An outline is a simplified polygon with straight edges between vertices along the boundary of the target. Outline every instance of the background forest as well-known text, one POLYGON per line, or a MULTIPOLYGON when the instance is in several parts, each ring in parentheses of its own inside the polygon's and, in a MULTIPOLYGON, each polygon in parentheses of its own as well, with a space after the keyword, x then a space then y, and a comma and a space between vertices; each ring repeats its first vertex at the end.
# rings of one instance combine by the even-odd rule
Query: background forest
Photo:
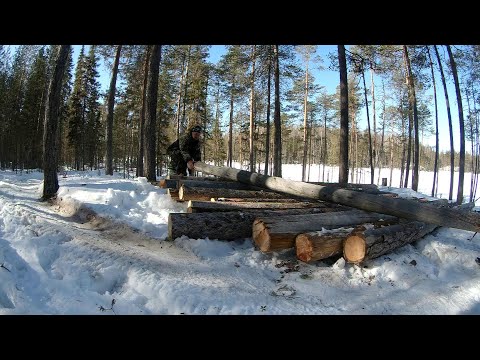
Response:
MULTIPOLYGON (((88 170, 105 169, 105 173, 123 172, 124 176, 145 176, 150 180, 166 174, 166 147, 192 124, 201 124, 205 130, 203 136, 203 160, 214 164, 232 166, 234 161, 247 170, 280 176, 282 164, 302 164, 302 181, 310 181, 310 165, 341 166, 345 158, 350 183, 358 181, 356 168, 371 167, 371 177, 368 182, 380 184, 380 168, 401 169, 400 185, 417 191, 420 169, 437 173, 440 168, 450 169, 450 200, 455 170, 459 175, 458 194, 462 195, 464 171, 472 172, 470 200, 475 198, 478 169, 478 82, 480 58, 478 45, 447 46, 407 45, 384 45, 338 46, 339 50, 320 60, 316 55, 317 45, 226 45, 226 51, 215 64, 209 61, 210 45, 92 45, 87 48, 82 45, 77 59, 70 50, 61 89, 56 150, 60 169, 88 170), (339 57, 343 50, 346 62, 346 123, 342 124, 341 82, 333 94, 327 92, 320 79, 314 79, 314 70, 322 67, 342 73, 339 57), (446 104, 448 118, 440 120, 449 124, 450 144, 439 144, 439 104, 446 104), (109 65, 111 81, 108 90, 103 93, 98 79, 100 61, 109 65), (423 136, 436 134, 436 145, 430 146, 422 143, 423 136), (452 127, 452 114, 457 118, 460 135, 454 138, 452 127), (366 112, 367 127, 361 126, 362 112, 366 112), (342 143, 347 145, 348 157, 342 154, 342 143)), ((44 124, 48 90, 60 45, 21 45, 15 48, 0 44, 0 168, 18 171, 43 168, 44 124)), ((438 178, 434 177, 431 193, 435 195, 438 178)), ((464 197, 460 195, 456 200, 461 203, 464 197)))

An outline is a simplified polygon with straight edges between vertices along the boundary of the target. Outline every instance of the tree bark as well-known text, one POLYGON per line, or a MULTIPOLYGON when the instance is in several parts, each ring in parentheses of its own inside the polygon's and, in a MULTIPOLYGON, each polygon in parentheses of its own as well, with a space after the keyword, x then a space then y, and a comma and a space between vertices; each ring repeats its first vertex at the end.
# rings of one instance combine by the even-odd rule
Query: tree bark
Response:
POLYGON ((145 157, 146 161, 145 166, 145 175, 148 181, 156 181, 156 174, 155 170, 156 162, 156 111, 157 107, 158 85, 159 68, 161 59, 161 45, 152 45, 149 67, 149 74, 147 88, 146 108, 145 137, 145 146, 146 150, 145 157))
POLYGON ((254 148, 254 109, 255 87, 255 72, 256 50, 256 46, 252 44, 252 52, 251 56, 252 60, 252 69, 250 85, 251 86, 250 99, 250 115, 249 138, 249 151, 250 171, 254 171, 255 167, 254 148))
POLYGON ((327 258, 336 255, 342 254, 343 247, 343 243, 348 236, 352 233, 353 228, 339 228, 331 230, 327 230, 298 234, 295 239, 296 254, 298 259, 305 262, 310 262, 327 258))
POLYGON ((142 105, 140 114, 139 125, 138 148, 138 156, 136 173, 137 177, 144 176, 144 165, 145 143, 144 145, 145 137, 145 118, 146 108, 147 88, 149 76, 149 64, 150 60, 151 50, 150 46, 147 46, 145 57, 143 78, 142 99, 142 105))
POLYGON ((264 252, 276 251, 294 247, 295 243, 295 237, 300 233, 319 231, 323 229, 332 229, 347 226, 379 221, 397 222, 398 218, 382 214, 365 212, 360 210, 350 210, 346 211, 334 211, 318 214, 295 215, 278 217, 262 217, 256 218, 253 224, 253 240, 260 250, 264 252))
POLYGON ((415 241, 421 238, 435 229, 438 226, 434 224, 426 224, 422 222, 415 221, 388 226, 380 228, 373 228, 357 232, 349 236, 345 241, 343 251, 345 260, 350 263, 360 263, 366 260, 375 258, 392 251, 402 246, 415 241))
POLYGON ((116 51, 112 74, 108 96, 107 103, 106 128, 106 144, 105 175, 113 175, 113 159, 112 155, 113 151, 113 119, 116 85, 119 63, 122 45, 118 45, 116 51))
POLYGON ((229 188, 218 188, 196 187, 190 187, 183 185, 179 187, 179 200, 205 200, 209 201, 213 198, 253 198, 276 199, 286 198, 287 195, 269 191, 240 190, 229 188))
POLYGON ((274 176, 281 177, 282 175, 282 140, 281 131, 280 104, 280 79, 279 72, 280 74, 279 63, 279 45, 274 45, 274 87, 275 89, 274 102, 274 159, 273 172, 274 176))
POLYGON ((463 200, 464 175, 465 171, 465 138, 464 121, 462 100, 460 88, 457 71, 456 63, 452 53, 450 45, 446 45, 449 56, 455 87, 457 100, 457 104, 459 116, 460 147, 459 160, 459 175, 457 197, 457 203, 458 205, 462 204, 463 200))
POLYGON ((415 90, 415 86, 409 57, 408 52, 406 45, 403 45, 403 49, 405 57, 406 68, 407 76, 407 82, 409 97, 409 107, 411 111, 413 111, 414 137, 414 166, 412 180, 412 189, 416 191, 418 190, 419 164, 419 125, 418 116, 416 95, 415 90))
POLYGON ((436 190, 438 171, 439 145, 439 133, 438 128, 439 130, 438 113, 438 107, 436 89, 436 85, 434 71, 433 63, 431 58, 430 49, 428 45, 426 47, 431 72, 433 89, 434 102, 435 114, 435 156, 433 174, 433 180, 431 196, 433 197, 436 196, 436 190))
POLYGON ((447 88, 446 81, 440 56, 436 45, 434 45, 434 48, 437 60, 439 66, 442 83, 444 91, 447 113, 449 129, 450 149, 450 179, 449 196, 448 200, 452 200, 453 193, 454 171, 454 159, 455 153, 453 137, 453 131, 451 113, 447 88))
POLYGON ((57 168, 58 164, 58 151, 57 134, 59 119, 59 110, 63 76, 65 72, 66 64, 71 45, 61 45, 59 49, 53 74, 49 85, 47 101, 45 112, 45 116, 43 140, 43 160, 44 180, 42 200, 47 200, 55 197, 59 187, 58 182, 57 168))
POLYGON ((183 235, 195 239, 201 239, 206 238, 224 240, 236 240, 252 237, 252 225, 256 217, 265 216, 276 216, 274 217, 288 216, 303 211, 303 209, 289 209, 285 210, 261 210, 248 212, 242 211, 191 213, 170 213, 168 223, 168 238, 172 240, 183 235))
POLYGON ((339 183, 344 184, 348 183, 348 129, 348 86, 347 69, 345 51, 345 45, 338 45, 338 58, 340 70, 340 141, 339 162, 340 166, 339 171, 339 183))
POLYGON ((181 188, 183 185, 190 188, 197 188, 195 187, 214 189, 224 189, 241 190, 262 191, 263 189, 255 186, 234 181, 209 181, 199 180, 201 181, 193 180, 179 180, 176 187, 181 188))
POLYGON ((344 189, 339 189, 278 178, 226 167, 215 167, 198 161, 195 165, 196 169, 206 173, 215 175, 268 189, 306 198, 323 200, 369 211, 382 213, 417 221, 476 232, 480 232, 480 213, 459 211, 454 209, 442 208, 401 198, 391 198, 344 189))
POLYGON ((237 202, 205 201, 200 201, 192 200, 188 202, 188 207, 187 212, 191 213, 202 212, 229 211, 268 210, 302 209, 310 210, 317 208, 324 209, 328 207, 323 202, 290 202, 286 203, 278 202, 237 202))

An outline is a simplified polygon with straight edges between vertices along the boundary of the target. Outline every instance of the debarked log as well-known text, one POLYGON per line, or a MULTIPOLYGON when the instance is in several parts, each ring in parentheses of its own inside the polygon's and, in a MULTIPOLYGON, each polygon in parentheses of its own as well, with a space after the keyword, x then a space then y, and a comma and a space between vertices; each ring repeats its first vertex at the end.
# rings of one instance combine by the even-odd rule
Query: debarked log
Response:
POLYGON ((439 226, 434 224, 430 224, 414 221, 378 228, 370 228, 363 231, 356 232, 351 235, 345 240, 343 250, 344 259, 348 262, 358 264, 366 260, 373 259, 419 239, 431 232, 439 226))
POLYGON ((280 217, 265 217, 255 219, 252 229, 252 234, 254 242, 259 249, 264 252, 276 251, 294 247, 295 243, 295 238, 298 234, 308 232, 319 231, 323 229, 329 229, 380 221, 391 223, 398 222, 398 218, 389 215, 367 212, 357 209, 353 210, 315 214, 286 216, 280 217))

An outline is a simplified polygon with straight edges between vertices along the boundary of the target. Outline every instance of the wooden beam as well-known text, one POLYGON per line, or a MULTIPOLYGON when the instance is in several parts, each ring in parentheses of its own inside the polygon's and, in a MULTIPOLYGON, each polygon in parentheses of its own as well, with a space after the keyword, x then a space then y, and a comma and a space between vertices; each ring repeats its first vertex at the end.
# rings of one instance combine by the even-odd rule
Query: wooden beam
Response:
POLYGON ((411 220, 434 224, 441 226, 463 229, 476 232, 480 232, 480 213, 461 211, 445 207, 438 207, 427 204, 423 204, 400 198, 392 198, 345 189, 311 184, 295 181, 287 180, 280 177, 274 177, 226 167, 219 167, 206 164, 202 162, 195 162, 195 169, 204 173, 211 174, 276 191, 302 197, 327 201, 349 206, 368 211, 387 214, 411 220))

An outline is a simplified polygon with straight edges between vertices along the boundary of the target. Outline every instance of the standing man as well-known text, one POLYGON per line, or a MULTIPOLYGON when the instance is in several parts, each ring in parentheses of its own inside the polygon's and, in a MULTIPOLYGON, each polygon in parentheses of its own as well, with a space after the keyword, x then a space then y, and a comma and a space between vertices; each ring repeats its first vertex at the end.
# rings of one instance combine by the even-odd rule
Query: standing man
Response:
POLYGON ((197 125, 194 125, 181 137, 174 142, 167 148, 167 153, 171 156, 169 168, 171 174, 183 175, 187 175, 187 169, 190 176, 193 175, 195 161, 201 161, 200 137, 202 130, 201 126, 197 125))

